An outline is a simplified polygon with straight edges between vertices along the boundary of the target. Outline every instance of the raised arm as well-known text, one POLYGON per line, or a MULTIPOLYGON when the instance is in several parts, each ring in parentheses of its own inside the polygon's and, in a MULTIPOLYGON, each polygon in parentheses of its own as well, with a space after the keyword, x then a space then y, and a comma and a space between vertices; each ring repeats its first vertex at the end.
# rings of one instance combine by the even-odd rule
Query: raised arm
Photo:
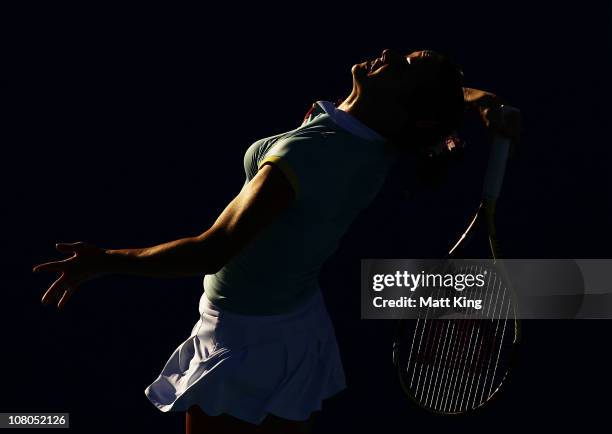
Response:
POLYGON ((272 165, 264 165, 256 175, 228 205, 211 227, 200 235, 179 239, 151 247, 128 249, 103 249, 87 243, 57 244, 56 248, 61 252, 73 254, 69 258, 37 265, 32 271, 60 271, 60 276, 43 295, 42 302, 46 304, 58 302, 58 307, 62 308, 81 283, 107 274, 128 274, 158 277, 174 277, 214 273, 222 267, 257 235, 264 228, 288 208, 294 199, 294 192, 288 180, 280 170, 272 165))

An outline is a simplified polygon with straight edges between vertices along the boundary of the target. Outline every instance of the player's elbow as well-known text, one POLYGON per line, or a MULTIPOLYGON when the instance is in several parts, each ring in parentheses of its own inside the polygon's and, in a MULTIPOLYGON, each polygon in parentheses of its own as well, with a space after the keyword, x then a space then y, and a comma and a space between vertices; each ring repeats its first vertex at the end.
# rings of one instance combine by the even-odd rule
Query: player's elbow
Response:
POLYGON ((281 172, 270 165, 264 165, 255 176, 227 206, 210 229, 198 237, 201 248, 200 251, 210 269, 211 273, 219 271, 267 227, 289 207, 295 198, 292 186, 281 172))
POLYGON ((202 262, 203 271, 207 274, 214 274, 218 272, 231 260, 234 255, 234 251, 231 240, 226 232, 212 227, 211 229, 196 237, 199 252, 198 256, 202 262))

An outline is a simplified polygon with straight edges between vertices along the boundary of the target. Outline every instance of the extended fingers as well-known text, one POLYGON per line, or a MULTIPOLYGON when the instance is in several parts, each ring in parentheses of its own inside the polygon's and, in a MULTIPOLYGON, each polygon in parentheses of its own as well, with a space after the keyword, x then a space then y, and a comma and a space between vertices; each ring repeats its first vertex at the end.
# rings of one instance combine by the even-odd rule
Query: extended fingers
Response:
POLYGON ((56 250, 61 251, 59 252, 71 253, 74 251, 74 247, 71 245, 75 243, 57 243, 55 246, 56 250))
POLYGON ((33 267, 33 272, 50 271, 63 271, 66 265, 70 258, 58 261, 53 261, 37 265, 33 267))
POLYGON ((61 252, 70 253, 77 253, 86 248, 90 245, 89 244, 81 241, 77 242, 71 243, 57 243, 56 245, 56 249, 61 252))
POLYGON ((75 292, 76 288, 72 287, 68 287, 64 292, 58 304, 58 308, 61 309, 63 308, 68 300, 72 295, 75 292))
POLYGON ((66 282, 65 276, 63 273, 48 289, 44 294, 41 300, 43 304, 49 304, 55 297, 56 299, 58 294, 65 290, 64 286, 66 282))
MULTIPOLYGON (((66 264, 71 258, 65 258, 67 259, 56 261, 52 261, 34 266, 33 268, 33 272, 50 271, 63 271, 66 264)), ((66 243, 56 243, 56 249, 61 252, 68 253, 75 253, 83 243, 82 242, 68 244, 66 243)))

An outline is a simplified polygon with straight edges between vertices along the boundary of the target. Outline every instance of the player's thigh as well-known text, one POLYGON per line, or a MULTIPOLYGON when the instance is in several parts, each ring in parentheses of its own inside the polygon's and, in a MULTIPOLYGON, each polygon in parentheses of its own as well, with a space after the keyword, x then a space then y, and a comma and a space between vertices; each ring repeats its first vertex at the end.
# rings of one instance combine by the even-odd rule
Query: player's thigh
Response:
POLYGON ((256 425, 240 420, 228 415, 210 416, 203 412, 198 405, 194 405, 186 411, 186 434, 294 434, 306 434, 311 432, 310 429, 311 421, 302 422, 286 420, 275 416, 269 415, 261 425, 256 425))

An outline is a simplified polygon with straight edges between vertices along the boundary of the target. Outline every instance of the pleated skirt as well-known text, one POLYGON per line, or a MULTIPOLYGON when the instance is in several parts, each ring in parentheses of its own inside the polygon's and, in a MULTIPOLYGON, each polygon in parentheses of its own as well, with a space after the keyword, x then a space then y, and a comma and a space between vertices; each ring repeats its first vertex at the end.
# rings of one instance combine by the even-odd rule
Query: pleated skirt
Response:
POLYGON ((204 292, 199 303, 200 317, 187 339, 175 349, 157 379, 145 389, 145 395, 160 411, 185 411, 196 403, 208 416, 227 414, 250 423, 259 424, 270 414, 290 420, 302 421, 308 419, 311 413, 321 409, 322 401, 345 388, 345 376, 333 326, 319 290, 299 308, 287 314, 264 316, 242 315, 220 309, 211 303, 204 292))

